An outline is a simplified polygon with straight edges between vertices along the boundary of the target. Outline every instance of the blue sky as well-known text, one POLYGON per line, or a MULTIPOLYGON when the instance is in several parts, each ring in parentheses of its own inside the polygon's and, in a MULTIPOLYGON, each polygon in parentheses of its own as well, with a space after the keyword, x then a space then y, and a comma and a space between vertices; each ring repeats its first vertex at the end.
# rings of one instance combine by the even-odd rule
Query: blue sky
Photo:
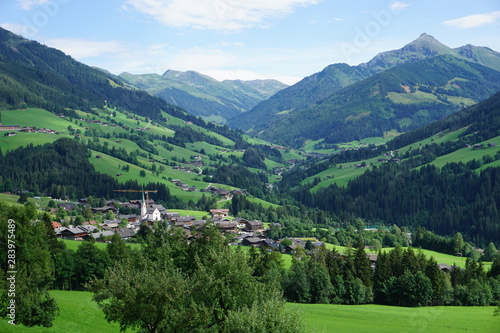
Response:
POLYGON ((452 48, 468 44, 489 47, 500 52, 500 0, 410 0, 398 1, 356 0, 2 0, 0 4, 0 26, 28 38, 59 49, 86 64, 103 68, 115 74, 126 71, 134 74, 151 73, 161 74, 168 69, 185 71, 194 70, 218 79, 255 79, 274 78, 290 84, 321 70, 329 64, 342 62, 354 65, 367 61, 380 52, 400 48, 425 32, 452 48))

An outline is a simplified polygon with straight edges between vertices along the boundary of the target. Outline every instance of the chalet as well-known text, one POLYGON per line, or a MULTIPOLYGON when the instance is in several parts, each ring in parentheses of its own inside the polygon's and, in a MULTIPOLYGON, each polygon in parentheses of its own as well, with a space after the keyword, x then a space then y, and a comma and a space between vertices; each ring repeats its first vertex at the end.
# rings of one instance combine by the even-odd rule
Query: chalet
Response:
POLYGON ((280 244, 272 239, 263 239, 261 245, 262 243, 262 247, 267 248, 278 251, 280 250, 280 244))
POLYGON ((121 220, 115 219, 113 220, 108 220, 104 221, 101 225, 103 228, 108 230, 110 229, 114 229, 118 227, 121 223, 121 220))
POLYGON ((25 126, 19 131, 24 132, 26 132, 31 133, 29 132, 33 132, 37 129, 35 127, 31 127, 25 126))
POLYGON ((166 215, 168 220, 172 221, 175 220, 180 217, 180 214, 176 212, 172 212, 166 211, 166 212, 165 216, 166 215))
POLYGON ((56 228, 60 228, 63 226, 59 223, 54 221, 52 222, 52 226, 55 230, 56 228))
POLYGON ((231 199, 232 197, 232 195, 230 191, 224 190, 219 190, 218 192, 219 196, 227 199, 231 199))
POLYGON ((108 230, 106 231, 99 231, 91 234, 90 236, 95 239, 97 240, 100 239, 107 237, 112 237, 115 233, 114 231, 108 230))
POLYGON ((229 215, 229 209, 212 209, 211 208, 210 213, 212 216, 213 217, 228 217, 229 215))
POLYGON ((192 221, 192 226, 197 228, 198 229, 202 227, 202 226, 206 224, 206 220, 194 220, 196 221, 192 221))
POLYGON ((230 221, 225 221, 221 222, 217 222, 215 223, 216 227, 218 227, 220 231, 225 233, 232 232, 236 232, 238 225, 238 223, 230 221))
POLYGON ((495 147, 495 144, 493 143, 488 143, 488 147, 495 147))
POLYGON ((128 223, 138 222, 139 220, 139 219, 138 215, 134 214, 121 214, 116 217, 121 220, 127 220, 128 223))
POLYGON ((64 202, 63 203, 59 203, 57 204, 58 206, 63 208, 66 211, 72 211, 76 209, 77 208, 77 204, 76 203, 64 202))
POLYGON ((483 144, 475 144, 474 146, 473 144, 473 149, 478 149, 483 148, 483 144))
POLYGON ((176 219, 177 222, 189 222, 191 223, 197 219, 193 216, 181 216, 176 219))
POLYGON ((263 229, 263 225, 262 221, 258 220, 252 220, 254 221, 249 221, 245 222, 245 230, 251 232, 257 231, 263 229))
POLYGON ((135 235, 135 231, 133 229, 127 228, 118 228, 117 230, 116 228, 116 232, 122 239, 126 240, 129 239, 135 235))
POLYGON ((387 162, 387 159, 385 158, 380 158, 376 161, 381 162, 387 162))
POLYGON ((261 238, 257 237, 247 237, 243 239, 242 244, 246 246, 260 247, 262 244, 263 240, 261 238))
POLYGON ((117 209, 115 207, 107 206, 103 206, 105 207, 101 207, 91 208, 91 209, 93 213, 99 213, 105 214, 109 212, 117 213, 117 209))
POLYGON ((8 137, 12 137, 17 135, 18 134, 14 132, 10 132, 6 134, 8 137))
POLYGON ((98 159, 102 159, 102 155, 96 155, 97 160, 98 159))
POLYGON ((18 125, 2 125, 0 122, 0 131, 18 131, 20 130, 20 126, 18 125))
POLYGON ((65 239, 78 240, 82 240, 89 235, 89 231, 93 231, 88 229, 81 226, 74 228, 68 228, 64 230, 61 231, 61 237, 65 239))

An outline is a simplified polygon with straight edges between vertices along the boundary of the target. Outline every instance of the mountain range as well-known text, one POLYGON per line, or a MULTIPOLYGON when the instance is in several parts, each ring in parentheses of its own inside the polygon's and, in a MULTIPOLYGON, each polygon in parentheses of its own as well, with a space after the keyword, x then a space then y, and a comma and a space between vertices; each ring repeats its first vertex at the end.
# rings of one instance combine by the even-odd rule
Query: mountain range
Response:
POLYGON ((268 140, 300 146, 307 140, 324 140, 328 143, 346 142, 373 136, 382 136, 389 131, 404 132, 413 129, 457 111, 462 107, 473 104, 491 95, 500 89, 500 54, 488 48, 469 45, 454 49, 448 47, 429 35, 423 33, 419 38, 400 49, 381 53, 368 62, 357 66, 351 66, 344 64, 334 64, 317 73, 305 78, 296 84, 280 91, 267 100, 260 103, 251 110, 230 120, 227 125, 268 140))
POLYGON ((184 72, 171 70, 167 70, 163 75, 151 74, 134 75, 126 72, 119 75, 121 79, 170 103, 189 110, 191 114, 222 123, 229 119, 249 110, 262 101, 267 99, 288 86, 276 80, 253 80, 249 81, 239 80, 225 80, 221 82, 207 76, 194 71, 188 71, 184 72))

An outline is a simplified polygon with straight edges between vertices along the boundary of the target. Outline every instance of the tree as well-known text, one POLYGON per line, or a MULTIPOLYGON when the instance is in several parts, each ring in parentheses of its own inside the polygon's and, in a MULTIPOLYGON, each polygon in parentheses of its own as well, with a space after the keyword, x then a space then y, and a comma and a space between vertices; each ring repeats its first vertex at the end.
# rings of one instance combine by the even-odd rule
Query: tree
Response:
POLYGON ((130 257, 130 248, 126 245, 121 236, 117 233, 115 233, 111 238, 111 242, 107 244, 107 251, 109 256, 112 261, 116 263, 117 262, 122 261, 130 257))
POLYGON ((106 251, 98 249, 95 245, 95 241, 82 242, 76 252, 75 269, 75 273, 78 285, 81 289, 85 284, 93 279, 98 279, 103 278, 107 269, 111 264, 109 256, 106 251))
POLYGON ((498 253, 497 249, 493 243, 491 241, 486 248, 483 255, 483 259, 486 261, 494 261, 498 255, 498 253))
POLYGON ((144 169, 141 169, 139 175, 142 177, 146 177, 146 173, 144 169))
POLYGON ((23 191, 20 195, 19 200, 18 198, 17 202, 23 204, 27 202, 28 202, 28 198, 27 193, 23 191))
POLYGON ((274 327, 283 332, 296 332, 300 326, 297 318, 286 310, 275 284, 268 284, 261 282, 253 274, 253 268, 247 264, 248 259, 243 251, 230 248, 223 243, 223 238, 212 233, 214 228, 203 230, 198 238, 190 244, 184 243, 187 248, 179 248, 179 238, 184 234, 160 229, 155 230, 154 236, 146 239, 146 246, 140 251, 134 252, 131 258, 118 262, 102 279, 96 280, 89 285, 94 294, 94 299, 104 311, 106 320, 110 322, 118 322, 122 330, 139 328, 149 332, 264 332, 273 331, 274 327))
POLYGON ((12 261, 4 260, 0 261, 0 289, 8 291, 0 293, 0 304, 5 304, 0 309, 0 316, 4 317, 11 312, 7 308, 7 304, 15 303, 15 317, 10 317, 15 324, 22 324, 26 326, 39 326, 50 327, 55 317, 58 313, 58 308, 54 299, 47 293, 54 279, 54 267, 44 222, 33 223, 38 219, 37 209, 32 205, 27 205, 23 207, 8 207, 0 204, 0 242, 6 246, 0 246, 0 256, 7 259, 12 255, 11 248, 7 244, 15 244, 15 257, 12 261), (15 278, 15 290, 11 293, 10 279, 15 278), (15 269, 16 273, 4 273, 15 269))

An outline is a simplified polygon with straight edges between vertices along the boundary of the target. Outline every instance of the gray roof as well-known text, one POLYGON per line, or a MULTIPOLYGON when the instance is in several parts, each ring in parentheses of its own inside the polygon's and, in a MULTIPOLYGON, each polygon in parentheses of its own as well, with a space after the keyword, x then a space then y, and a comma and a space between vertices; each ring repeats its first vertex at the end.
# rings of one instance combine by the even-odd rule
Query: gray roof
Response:
POLYGON ((114 231, 102 231, 94 233, 91 234, 93 238, 97 239, 101 237, 101 234, 103 238, 104 237, 113 236, 114 235, 114 231))

